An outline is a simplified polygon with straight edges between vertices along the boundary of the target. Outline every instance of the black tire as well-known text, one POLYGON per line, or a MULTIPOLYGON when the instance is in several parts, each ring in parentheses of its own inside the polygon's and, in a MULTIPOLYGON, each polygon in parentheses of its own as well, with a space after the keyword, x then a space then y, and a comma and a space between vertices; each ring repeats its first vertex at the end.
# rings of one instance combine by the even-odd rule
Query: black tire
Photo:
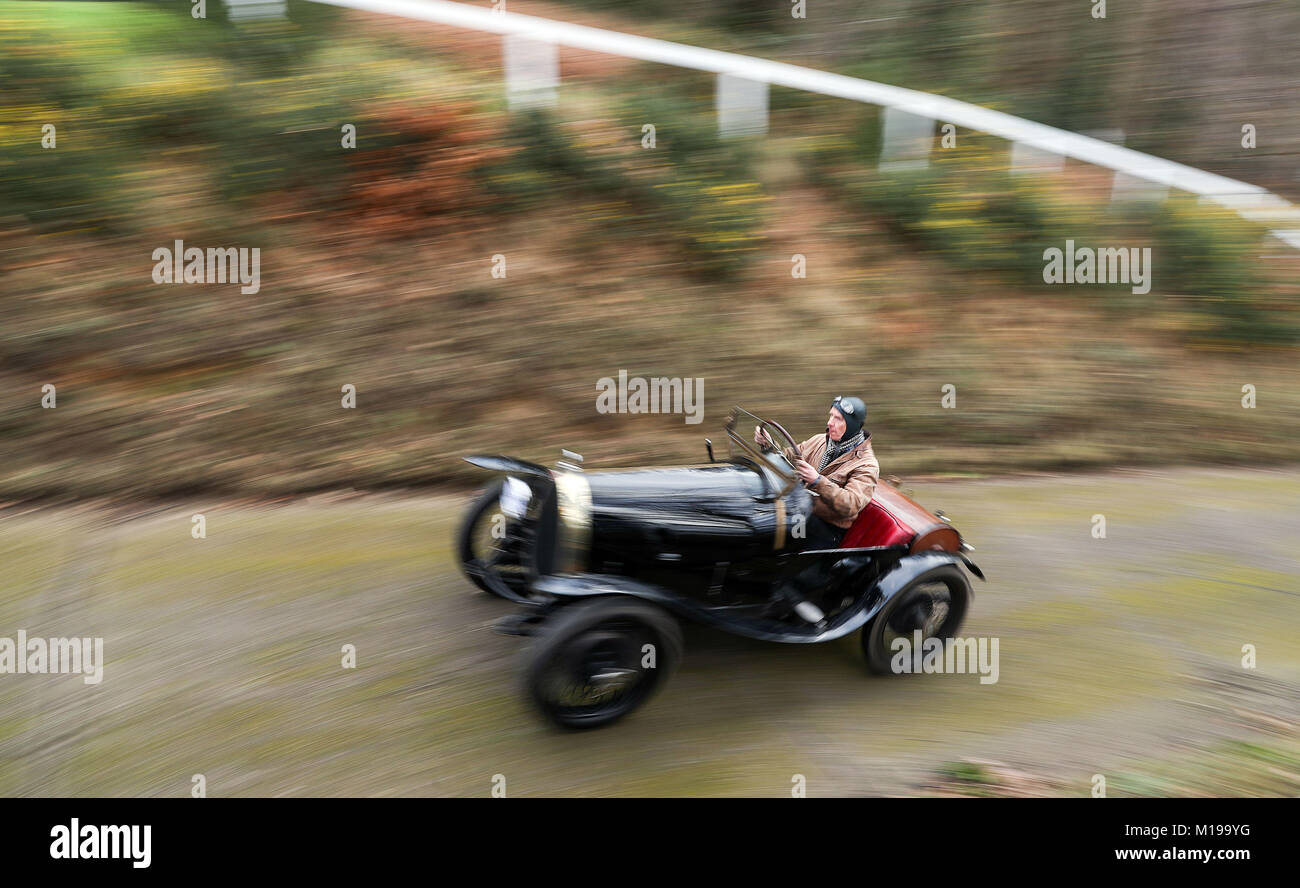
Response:
POLYGON ((957 565, 945 564, 925 572, 910 582, 887 602, 882 610, 862 628, 861 644, 868 667, 875 674, 892 675, 891 661, 896 654, 890 646, 894 637, 907 636, 918 627, 923 631, 923 638, 954 638, 965 618, 971 596, 970 582, 957 565), (946 609, 940 611, 939 604, 946 604, 946 609))
POLYGON ((524 592, 527 584, 523 576, 508 576, 486 564, 475 551, 475 533, 483 519, 498 506, 504 479, 498 479, 487 486, 482 493, 469 507, 457 532, 457 555, 462 572, 479 589, 499 597, 503 597, 484 574, 491 572, 496 581, 517 592, 524 592))
POLYGON ((645 602, 619 596, 605 596, 567 605, 543 623, 538 634, 525 653, 524 678, 528 697, 552 723, 568 729, 590 729, 610 724, 639 707, 665 683, 680 661, 683 648, 682 634, 676 620, 663 609, 645 602), (596 678, 621 684, 608 698, 589 702, 565 701, 561 692, 579 688, 583 694, 611 687, 597 685, 596 678), (655 668, 644 668, 644 644, 654 644, 655 668))

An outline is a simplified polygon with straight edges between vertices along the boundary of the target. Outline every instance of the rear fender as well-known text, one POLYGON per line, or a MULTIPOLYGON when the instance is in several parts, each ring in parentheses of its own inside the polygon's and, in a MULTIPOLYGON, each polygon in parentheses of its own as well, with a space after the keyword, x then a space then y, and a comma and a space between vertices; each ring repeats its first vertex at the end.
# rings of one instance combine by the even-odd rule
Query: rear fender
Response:
MULTIPOLYGON (((931 550, 921 553, 905 557, 899 560, 896 565, 881 577, 877 584, 878 596, 866 616, 867 621, 872 618, 898 593, 923 574, 937 567, 947 564, 967 566, 983 581, 983 573, 963 555, 945 551, 931 550)), ((974 594, 973 587, 970 594, 973 600, 974 594)))
POLYGON ((985 575, 979 567, 968 557, 960 553, 956 553, 968 570, 982 581, 986 581, 985 575))

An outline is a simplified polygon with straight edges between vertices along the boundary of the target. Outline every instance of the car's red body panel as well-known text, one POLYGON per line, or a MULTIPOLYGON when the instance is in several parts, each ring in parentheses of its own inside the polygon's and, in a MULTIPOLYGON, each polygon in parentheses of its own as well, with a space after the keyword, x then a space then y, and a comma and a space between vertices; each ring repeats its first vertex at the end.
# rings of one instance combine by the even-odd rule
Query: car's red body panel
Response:
POLYGON ((876 487, 872 500, 849 528, 840 545, 845 548, 907 545, 912 553, 933 549, 954 552, 959 551, 961 540, 957 531, 920 505, 887 483, 882 482, 876 487))

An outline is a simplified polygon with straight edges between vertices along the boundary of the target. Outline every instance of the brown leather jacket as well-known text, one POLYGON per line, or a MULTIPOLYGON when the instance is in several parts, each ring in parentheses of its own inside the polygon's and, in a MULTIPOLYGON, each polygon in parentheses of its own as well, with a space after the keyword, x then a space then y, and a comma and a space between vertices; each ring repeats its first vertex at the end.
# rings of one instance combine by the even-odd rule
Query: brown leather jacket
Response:
MULTIPOLYGON (((869 435, 858 447, 834 460, 821 472, 822 478, 810 489, 819 496, 813 500, 813 511, 816 516, 842 529, 847 529, 858 515, 870 502, 879 478, 879 466, 872 449, 871 439, 869 435)), ((826 450, 827 436, 823 433, 798 444, 801 457, 817 469, 826 450)))

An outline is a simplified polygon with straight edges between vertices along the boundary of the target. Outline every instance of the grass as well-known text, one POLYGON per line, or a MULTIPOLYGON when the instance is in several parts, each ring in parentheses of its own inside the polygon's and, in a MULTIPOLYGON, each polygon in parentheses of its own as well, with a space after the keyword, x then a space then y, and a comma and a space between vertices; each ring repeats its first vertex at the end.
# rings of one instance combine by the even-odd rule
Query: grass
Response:
MULTIPOLYGON (((1281 742, 1265 744, 1231 741, 1126 765, 1123 771, 1105 775, 1105 798, 1235 797, 1241 796, 1290 798, 1300 791, 1300 744, 1281 742)), ((1086 785, 1072 784, 986 762, 954 761, 937 770, 932 788, 937 794, 982 797, 1005 797, 1077 795, 1083 797, 1091 795, 1093 783, 1090 777, 1086 785)))
POLYGON ((1091 774, 1106 774, 1111 794, 1286 794, 1295 770, 1284 727, 1294 722, 1300 667, 1284 643, 1300 622, 1300 597, 1242 585, 1282 583, 1294 591, 1294 571, 1268 576, 1235 559, 1240 536, 1267 542, 1294 520, 1296 473, 1238 472, 1242 495, 1220 499, 1230 534, 1186 536, 1189 508, 1231 476, 1182 469, 1118 483, 1111 478, 926 482, 916 492, 922 503, 946 503, 991 581, 980 585, 963 635, 1000 638, 1000 681, 982 686, 975 675, 872 678, 865 673, 856 638, 815 646, 771 646, 688 625, 684 665, 658 696, 625 722, 592 734, 557 733, 539 721, 519 692, 518 670, 523 640, 492 635, 487 626, 512 607, 474 591, 451 563, 450 538, 463 500, 457 497, 368 497, 267 506, 193 501, 124 522, 94 508, 5 515, 0 540, 12 576, 26 578, 20 594, 0 597, 0 631, 105 637, 104 683, 91 687, 70 676, 9 676, 0 686, 7 727, 0 735, 0 794, 185 795, 193 773, 205 773, 211 795, 485 795, 494 774, 505 774, 510 795, 732 795, 788 797, 794 774, 805 775, 810 796, 934 792, 1023 793, 1087 795, 1091 774), (1137 542, 1092 541, 1059 506, 1082 487, 1121 510, 1158 498, 1169 508, 1133 519, 1137 542), (997 526, 1005 514, 1038 508, 1046 515, 1034 528, 997 526), (1238 665, 1241 637, 1259 645, 1259 664, 1253 672, 1238 665), (208 539, 191 539, 189 515, 208 515, 208 539), (1206 592, 1169 594, 1190 570, 1206 592), (342 645, 356 646, 358 669, 341 669, 342 645), (983 762, 984 773, 964 765, 936 778, 947 762, 983 762), (1164 534, 1185 540, 1177 545, 1150 545, 1164 534))

